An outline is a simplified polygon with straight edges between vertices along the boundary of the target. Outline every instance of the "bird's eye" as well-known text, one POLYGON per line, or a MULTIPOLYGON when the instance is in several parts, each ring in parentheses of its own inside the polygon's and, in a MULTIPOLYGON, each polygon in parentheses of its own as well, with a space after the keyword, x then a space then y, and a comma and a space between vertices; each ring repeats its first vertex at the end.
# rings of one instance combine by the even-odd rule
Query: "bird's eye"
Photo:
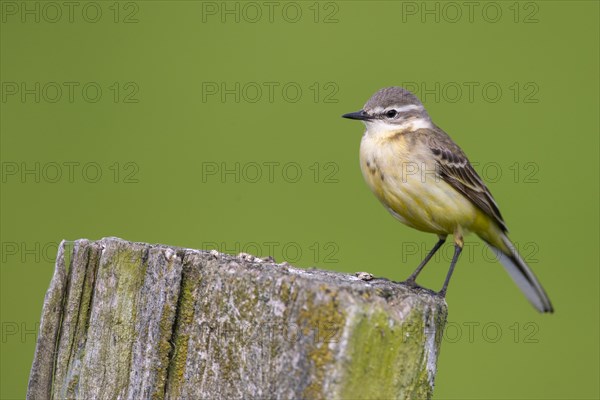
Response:
POLYGON ((387 118, 393 118, 397 115, 397 111, 393 109, 390 110, 385 113, 385 114, 387 118))

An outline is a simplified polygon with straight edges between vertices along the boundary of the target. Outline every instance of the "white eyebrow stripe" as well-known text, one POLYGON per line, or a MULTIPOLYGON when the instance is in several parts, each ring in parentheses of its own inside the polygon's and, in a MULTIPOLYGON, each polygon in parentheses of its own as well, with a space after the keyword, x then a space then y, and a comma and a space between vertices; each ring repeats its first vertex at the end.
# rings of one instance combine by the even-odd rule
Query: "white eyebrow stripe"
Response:
POLYGON ((420 105, 410 104, 411 105, 406 105, 398 108, 392 107, 382 108, 384 107, 377 107, 372 110, 372 113, 376 115, 392 109, 396 110, 399 113, 401 113, 413 110, 417 110, 421 111, 424 110, 424 106, 420 105))
POLYGON ((408 105, 395 109, 398 113, 400 113, 412 110, 423 110, 424 108, 423 106, 419 105, 408 105))

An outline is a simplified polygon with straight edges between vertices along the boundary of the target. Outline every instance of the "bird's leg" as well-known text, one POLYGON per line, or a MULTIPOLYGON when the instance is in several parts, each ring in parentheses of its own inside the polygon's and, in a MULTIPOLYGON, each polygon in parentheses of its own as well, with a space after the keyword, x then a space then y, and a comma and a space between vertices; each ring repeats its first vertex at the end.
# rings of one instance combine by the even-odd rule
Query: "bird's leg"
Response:
POLYGON ((446 236, 440 236, 438 241, 427 255, 422 261, 417 268, 408 278, 404 283, 412 286, 416 285, 416 279, 425 266, 430 260, 433 256, 446 241, 446 236))
POLYGON ((444 297, 446 296, 447 288, 455 267, 457 261, 462 250, 462 243, 455 243, 455 250, 452 261, 443 286, 441 290, 437 293, 441 296, 444 297))

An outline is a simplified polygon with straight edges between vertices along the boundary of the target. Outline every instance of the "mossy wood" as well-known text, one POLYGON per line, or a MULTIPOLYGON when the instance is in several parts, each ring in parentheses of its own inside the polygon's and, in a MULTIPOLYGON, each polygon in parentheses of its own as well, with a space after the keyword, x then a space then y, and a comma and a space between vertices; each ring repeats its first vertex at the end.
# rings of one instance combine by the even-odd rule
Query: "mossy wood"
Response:
POLYGON ((113 237, 94 242, 83 240, 60 244, 54 275, 44 301, 40 330, 28 387, 27 399, 208 399, 223 398, 324 399, 399 398, 422 399, 431 398, 442 334, 447 312, 445 301, 429 291, 409 288, 384 279, 362 280, 353 275, 317 270, 304 270, 247 255, 232 256, 219 253, 129 242, 113 237))

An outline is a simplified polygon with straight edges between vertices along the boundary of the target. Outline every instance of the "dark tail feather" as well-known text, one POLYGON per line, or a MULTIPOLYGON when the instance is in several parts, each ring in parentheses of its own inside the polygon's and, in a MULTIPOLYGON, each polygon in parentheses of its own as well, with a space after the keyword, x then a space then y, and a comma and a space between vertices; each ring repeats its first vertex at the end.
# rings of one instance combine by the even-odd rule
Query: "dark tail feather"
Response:
POLYGON ((527 265, 520 256, 511 241, 503 234, 503 241, 506 248, 508 249, 508 253, 501 250, 488 243, 490 247, 498 257, 500 261, 511 277, 527 298, 537 310, 543 313, 552 313, 554 310, 550 301, 546 293, 531 269, 527 265))

